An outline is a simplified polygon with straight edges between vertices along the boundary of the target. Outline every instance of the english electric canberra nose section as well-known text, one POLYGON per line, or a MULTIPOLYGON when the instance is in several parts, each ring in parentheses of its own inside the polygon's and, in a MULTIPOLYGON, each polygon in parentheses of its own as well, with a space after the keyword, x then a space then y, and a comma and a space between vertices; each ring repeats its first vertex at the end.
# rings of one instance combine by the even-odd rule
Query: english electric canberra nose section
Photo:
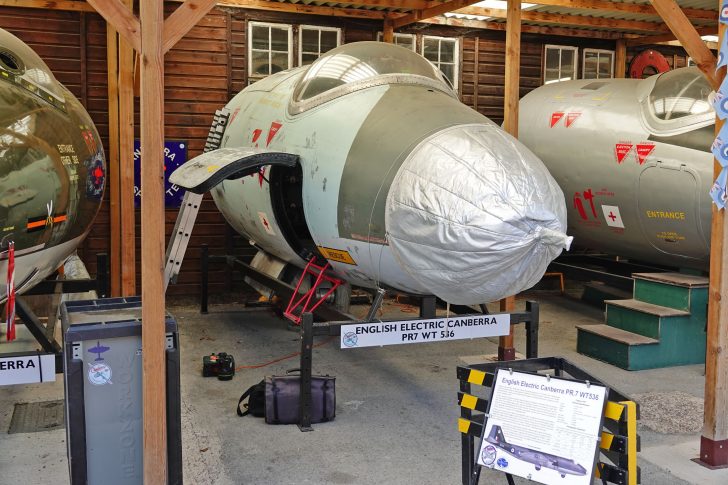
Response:
POLYGON ((529 287, 539 280, 549 262, 570 244, 564 232, 566 210, 562 192, 537 156, 485 117, 460 103, 443 74, 425 59, 405 48, 374 42, 347 44, 327 53, 311 65, 273 75, 244 89, 226 107, 230 114, 220 148, 189 161, 172 175, 171 181, 197 193, 210 189, 217 205, 230 224, 262 250, 253 262, 270 273, 280 274, 286 262, 302 268, 311 254, 328 259, 336 276, 360 286, 392 288, 414 294, 433 294, 451 303, 472 304, 496 300, 529 287))
MULTIPOLYGON (((48 67, 33 50, 12 34, 0 29, 0 274, 4 281, 10 259, 14 260, 15 273, 14 286, 20 292, 29 288, 56 270, 83 240, 101 204, 105 179, 105 158, 98 134, 88 114, 78 100, 56 80, 48 67), (14 256, 10 256, 10 246, 14 256)), ((0 286, 0 303, 6 299, 6 284, 0 286)))
POLYGON ((559 82, 536 89, 521 99, 519 139, 541 158, 566 194, 569 232, 579 246, 597 249, 619 255, 672 266, 708 269, 711 208, 710 188, 713 182, 713 157, 711 150, 715 126, 715 114, 708 97, 712 90, 698 68, 678 69, 644 79, 608 79, 559 82))

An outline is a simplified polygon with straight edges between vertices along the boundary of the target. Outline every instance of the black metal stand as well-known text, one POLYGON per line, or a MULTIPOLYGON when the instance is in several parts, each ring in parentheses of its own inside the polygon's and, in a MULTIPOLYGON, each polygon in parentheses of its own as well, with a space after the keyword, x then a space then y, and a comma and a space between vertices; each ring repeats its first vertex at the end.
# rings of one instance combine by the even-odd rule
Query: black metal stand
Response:
POLYGON ((209 247, 204 243, 201 247, 201 281, 200 304, 200 314, 208 314, 208 298, 209 276, 209 247))
MULTIPOLYGON (((97 277, 93 279, 65 280, 46 279, 16 298, 16 314, 41 347, 45 353, 55 354, 56 373, 62 373, 63 352, 61 345, 55 340, 55 320, 54 315, 48 315, 48 322, 44 325, 27 304, 23 297, 29 295, 51 295, 63 293, 78 293, 95 290, 100 298, 106 297, 109 287, 108 262, 107 253, 99 253, 97 257, 97 277)), ((0 353, 0 357, 7 355, 17 356, 26 354, 15 352, 11 354, 0 353)), ((37 351, 29 351, 27 355, 37 355, 37 351)))
POLYGON ((301 344, 300 367, 299 414, 299 420, 298 427, 303 432, 313 431, 311 424, 311 401, 312 397, 311 390, 312 362, 313 330, 313 316, 310 312, 302 314, 301 329, 301 344))

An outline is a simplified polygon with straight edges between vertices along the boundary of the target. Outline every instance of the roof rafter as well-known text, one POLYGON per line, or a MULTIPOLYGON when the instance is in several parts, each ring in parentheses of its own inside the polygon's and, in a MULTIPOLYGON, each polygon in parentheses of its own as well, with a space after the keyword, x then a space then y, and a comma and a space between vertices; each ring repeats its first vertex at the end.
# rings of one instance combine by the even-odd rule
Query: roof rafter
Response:
MULTIPOLYGON (((615 2, 604 0, 529 0, 529 3, 534 3, 538 5, 564 7, 578 9, 593 9, 607 11, 614 11, 650 15, 658 15, 652 4, 640 4, 615 2)), ((684 8, 683 11, 690 19, 718 20, 718 15, 717 11, 691 8, 684 8)))
POLYGON ((398 17, 393 20, 393 25, 395 29, 429 18, 438 16, 476 3, 481 0, 453 0, 444 3, 440 3, 423 10, 419 10, 413 13, 398 17))
MULTIPOLYGON (((600 28, 619 29, 635 31, 658 32, 666 32, 670 30, 664 23, 629 20, 619 20, 615 19, 575 15, 554 14, 527 10, 522 11, 522 21, 528 21, 600 28)), ((470 15, 475 15, 498 18, 506 18, 507 11, 503 9, 498 9, 479 7, 466 7, 468 8, 458 9, 455 13, 470 15)))
MULTIPOLYGON (((521 32, 526 33, 561 36, 589 38, 611 40, 615 40, 623 38, 631 38, 632 34, 623 34, 619 32, 614 32, 594 30, 587 30, 553 26, 539 26, 527 25, 521 24, 521 32)), ((421 20, 422 23, 479 29, 506 31, 506 23, 502 22, 493 22, 489 21, 464 19, 441 17, 435 17, 429 19, 421 20)))

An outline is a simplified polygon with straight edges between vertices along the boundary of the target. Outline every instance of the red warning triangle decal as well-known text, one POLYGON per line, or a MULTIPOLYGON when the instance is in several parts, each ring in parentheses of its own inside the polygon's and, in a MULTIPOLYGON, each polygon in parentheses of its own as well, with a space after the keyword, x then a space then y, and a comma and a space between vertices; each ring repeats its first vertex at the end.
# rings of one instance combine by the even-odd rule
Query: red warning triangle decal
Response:
POLYGON ((615 152, 618 163, 622 163, 625 158, 632 150, 634 146, 632 143, 617 143, 615 146, 615 152))
POLYGON ((645 162, 647 158, 655 149, 655 145, 651 143, 642 143, 636 145, 636 150, 638 162, 641 166, 645 162))
POLYGON ((566 117, 565 125, 567 128, 571 126, 581 115, 583 113, 577 112, 573 112, 575 113, 568 113, 566 117))
POLYGON ((550 127, 553 128, 563 117, 565 113, 563 112, 555 112, 551 114, 550 127))
POLYGON ((267 147, 275 136, 277 132, 278 132, 282 125, 280 123, 276 122, 272 122, 269 130, 266 142, 266 147, 267 147))
POLYGON ((262 130, 260 129, 256 129, 253 131, 252 142, 253 143, 257 143, 257 142, 259 138, 262 133, 262 130))

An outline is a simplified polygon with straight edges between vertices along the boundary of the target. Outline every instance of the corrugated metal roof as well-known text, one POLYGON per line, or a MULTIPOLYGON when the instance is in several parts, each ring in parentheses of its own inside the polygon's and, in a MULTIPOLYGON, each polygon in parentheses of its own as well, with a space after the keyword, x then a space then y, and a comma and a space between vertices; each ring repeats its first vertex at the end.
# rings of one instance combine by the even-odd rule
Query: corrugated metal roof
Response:
MULTIPOLYGON (((659 15, 609 10, 604 10, 543 5, 535 5, 524 9, 535 13, 583 17, 587 19, 606 19, 653 23, 655 27, 654 31, 649 29, 650 25, 642 25, 637 29, 622 25, 582 25, 572 22, 561 22, 537 18, 523 19, 523 23, 529 25, 554 26, 566 27, 585 30, 602 30, 649 35, 653 32, 665 32, 665 25, 659 15)), ((271 0, 279 3, 298 4, 313 6, 359 10, 377 12, 390 12, 396 14, 409 14, 416 10, 411 6, 428 4, 431 6, 433 2, 426 2, 422 0, 404 0, 400 2, 392 0, 388 6, 386 1, 362 0, 365 4, 359 3, 355 0, 348 2, 336 2, 316 0, 271 0)), ((718 3, 714 0, 676 0, 682 8, 703 10, 711 12, 718 12, 718 3)), ((448 13, 448 17, 472 19, 486 19, 491 22, 505 23, 505 19, 468 14, 454 13, 448 13)), ((690 18, 694 25, 700 27, 717 25, 717 20, 690 18)), ((650 5, 649 0, 613 0, 612 3, 619 3, 643 5, 650 5)), ((450 0, 435 0, 440 3, 444 3, 450 0)), ((471 8, 468 12, 477 12, 476 8, 471 8)))

